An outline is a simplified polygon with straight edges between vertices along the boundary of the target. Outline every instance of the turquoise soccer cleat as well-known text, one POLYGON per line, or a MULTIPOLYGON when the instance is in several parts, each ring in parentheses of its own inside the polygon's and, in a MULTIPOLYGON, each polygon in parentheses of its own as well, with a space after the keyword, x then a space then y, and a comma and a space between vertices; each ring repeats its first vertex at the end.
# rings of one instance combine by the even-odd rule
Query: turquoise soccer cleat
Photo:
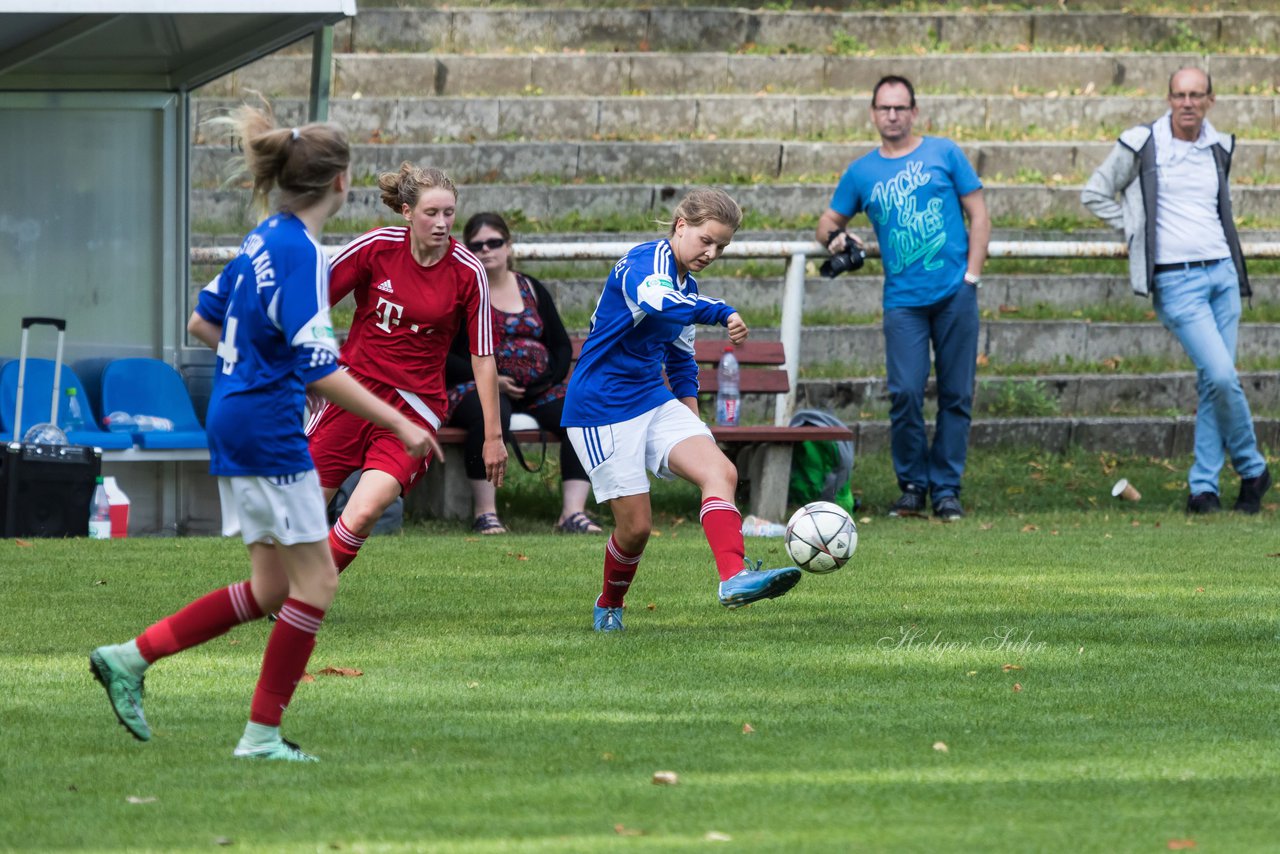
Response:
POLYGON ((243 746, 238 745, 232 754, 235 758, 274 760, 296 762, 320 762, 319 757, 306 753, 295 743, 279 737, 276 741, 265 745, 243 746))
POLYGON ((113 647, 103 646, 94 650, 89 657, 92 675, 105 689, 113 710, 119 721, 137 740, 146 741, 150 739, 151 733, 142 708, 143 678, 131 674, 118 659, 113 647))
POLYGON ((623 612, 623 607, 603 607, 596 605, 593 610, 593 627, 596 632, 619 632, 624 630, 622 618, 623 612))
POLYGON ((766 598, 775 598, 783 595, 798 583, 802 576, 801 569, 794 567, 765 570, 761 569, 762 561, 756 561, 755 566, 747 559, 743 570, 719 584, 718 597, 721 604, 730 609, 738 608, 766 598))

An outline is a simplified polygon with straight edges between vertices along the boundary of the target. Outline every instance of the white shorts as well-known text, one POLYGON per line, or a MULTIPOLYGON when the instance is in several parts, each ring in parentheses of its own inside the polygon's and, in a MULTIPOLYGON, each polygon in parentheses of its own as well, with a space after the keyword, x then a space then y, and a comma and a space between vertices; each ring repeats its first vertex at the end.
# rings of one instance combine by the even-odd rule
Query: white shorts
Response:
POLYGON ((667 466, 670 450, 683 440, 697 436, 713 437, 709 428, 683 403, 673 400, 624 422, 594 427, 566 427, 567 435, 577 455, 587 469, 597 504, 628 495, 647 493, 650 489, 647 470, 664 480, 674 477, 667 466))
POLYGON ((326 508, 317 472, 313 469, 298 474, 281 476, 220 476, 218 480, 224 536, 241 535, 245 543, 272 542, 286 546, 327 540, 329 529, 326 508))

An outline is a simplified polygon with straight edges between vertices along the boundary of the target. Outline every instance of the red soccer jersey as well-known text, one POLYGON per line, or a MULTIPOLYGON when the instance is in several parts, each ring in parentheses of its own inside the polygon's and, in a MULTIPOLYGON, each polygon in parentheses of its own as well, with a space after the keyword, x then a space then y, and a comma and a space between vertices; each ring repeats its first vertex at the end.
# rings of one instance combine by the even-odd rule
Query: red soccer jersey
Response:
POLYGON ((442 420, 447 410, 444 366, 450 346, 465 317, 473 355, 492 355, 495 335, 486 273, 480 262, 453 237, 443 259, 430 267, 420 266, 412 255, 408 227, 387 227, 369 231, 346 246, 332 259, 330 275, 330 305, 335 305, 349 293, 354 293, 356 308, 348 339, 341 349, 341 361, 357 374, 382 382, 421 398, 442 420))

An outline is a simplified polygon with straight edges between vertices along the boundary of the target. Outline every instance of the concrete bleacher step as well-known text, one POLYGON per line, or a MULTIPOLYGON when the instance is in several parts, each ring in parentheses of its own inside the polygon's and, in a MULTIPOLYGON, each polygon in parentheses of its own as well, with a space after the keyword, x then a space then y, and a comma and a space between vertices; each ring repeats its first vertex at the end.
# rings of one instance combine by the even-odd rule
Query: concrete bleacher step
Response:
MULTIPOLYGON (((1144 374, 1049 374, 1034 376, 978 376, 975 398, 975 413, 983 418, 1006 392, 1006 386, 1032 386, 1035 400, 1051 404, 1059 417, 1125 417, 1146 413, 1192 411, 1197 400, 1196 373, 1188 371, 1144 374)), ((846 421, 866 420, 871 411, 883 418, 889 402, 887 383, 883 376, 840 379, 801 379, 797 386, 797 407, 827 409, 846 421)), ((1280 412, 1280 371, 1246 371, 1239 375, 1252 409, 1256 412, 1280 412)), ((925 397, 936 405, 936 386, 931 377, 925 397)))
MULTIPOLYGON (((351 161, 357 178, 396 168, 403 161, 430 164, 445 170, 456 182, 522 181, 625 181, 738 175, 762 182, 841 174, 848 163, 876 147, 874 142, 804 142, 759 139, 626 142, 566 141, 354 144, 351 161)), ((984 140, 959 143, 980 175, 986 179, 1032 175, 1042 181, 1058 176, 1087 175, 1107 156, 1114 142, 1012 142, 984 140)), ((239 155, 226 146, 199 145, 192 150, 191 176, 194 186, 217 186, 237 164, 239 155)), ((1232 167, 1237 177, 1280 173, 1280 141, 1241 140, 1232 167)))
MULTIPOLYGON (((1110 454, 1135 454, 1164 459, 1192 454, 1194 444, 1194 415, 1166 416, 1089 417, 975 418, 971 426, 968 445, 972 448, 997 449, 1002 447, 1035 448, 1042 453, 1059 454, 1074 449, 1110 454)), ((858 420, 850 423, 857 453, 889 451, 889 424, 887 420, 858 420)), ((1260 447, 1271 450, 1280 447, 1280 418, 1256 417, 1253 422, 1260 447)), ((1186 475, 1175 470, 1170 475, 1170 494, 1180 501, 1185 497, 1185 486, 1177 479, 1186 475)), ((931 436, 934 429, 930 423, 928 430, 931 436)))
MULTIPOLYGON (((1201 65, 1218 80, 1220 94, 1275 88, 1275 54, 1179 52, 1163 53, 1039 52, 931 53, 916 55, 747 54, 727 52, 621 52, 575 53, 340 53, 333 56, 332 93, 335 98, 412 96, 513 95, 528 96, 804 92, 813 93, 867 93, 884 74, 901 74, 916 82, 921 93, 1073 93, 1114 88, 1160 93, 1172 69, 1187 65, 1201 65)), ((202 98, 239 97, 251 90, 271 93, 275 97, 307 97, 312 64, 309 55, 276 54, 256 62, 199 90, 202 98)))
MULTIPOLYGON (((572 211, 583 218, 606 218, 620 215, 665 218, 689 185, 658 183, 543 184, 477 183, 464 187, 459 204, 460 219, 479 211, 518 212, 523 219, 550 222, 572 211)), ((1080 203, 1080 186, 1005 185, 987 182, 984 194, 991 217, 1022 221, 1063 217, 1079 219, 1088 216, 1080 203)), ((835 187, 833 183, 809 183, 745 184, 725 187, 749 213, 783 221, 812 220, 827 204, 835 187)), ((248 221, 249 191, 240 189, 202 190, 192 190, 192 217, 198 223, 219 223, 232 232, 248 221)), ((1272 185, 1233 186, 1233 208, 1237 217, 1253 217, 1274 220, 1280 218, 1280 195, 1272 185)), ((354 187, 342 216, 358 220, 383 218, 386 211, 375 188, 354 187)))
MULTIPOLYGON (((866 108, 850 108, 849 96, 803 94, 745 95, 704 94, 659 96, 469 97, 406 97, 343 99, 332 102, 329 119, 345 128, 353 140, 410 143, 492 140, 583 140, 759 137, 816 141, 874 139, 866 108)), ((1024 97, 999 94, 921 95, 918 131, 983 139, 1022 138, 1035 135, 1105 141, 1140 117, 1158 117, 1168 107, 1162 96, 1102 96, 1024 97)), ((1280 129, 1275 96, 1220 95, 1213 109, 1214 125, 1241 135, 1270 138, 1280 129)), ((280 99, 274 103, 281 121, 297 123, 305 119, 306 102, 300 99, 280 99)), ((204 98, 196 103, 197 121, 226 112, 237 100, 204 98)))
POLYGON ((519 44, 522 49, 616 51, 736 51, 743 48, 824 51, 832 47, 838 30, 867 49, 901 51, 904 46, 966 50, 998 45, 1021 45, 1030 50, 1082 45, 1109 49, 1150 48, 1176 49, 1178 45, 1228 45, 1275 44, 1280 34, 1280 17, 1272 7, 1265 11, 1136 14, 1125 11, 1064 12, 1059 9, 975 13, 964 10, 901 12, 780 11, 725 7, 657 7, 645 8, 362 8, 358 16, 336 29, 336 49, 345 52, 388 51, 422 51, 473 52, 502 51, 519 44))

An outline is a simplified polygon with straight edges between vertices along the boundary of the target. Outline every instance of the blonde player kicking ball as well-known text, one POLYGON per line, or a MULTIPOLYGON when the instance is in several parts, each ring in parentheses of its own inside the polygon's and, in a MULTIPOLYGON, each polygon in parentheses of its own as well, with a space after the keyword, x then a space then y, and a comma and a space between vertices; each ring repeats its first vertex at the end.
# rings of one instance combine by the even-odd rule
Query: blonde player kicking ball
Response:
POLYGON ((637 246, 619 260, 606 281, 567 392, 562 421, 576 453, 587 468, 597 502, 609 502, 617 525, 605 548, 603 591, 594 606, 593 622, 596 632, 622 631, 623 600, 635 574, 651 530, 648 470, 661 478, 681 477, 701 488, 700 520, 720 574, 718 600, 729 609, 785 594, 800 580, 801 571, 794 567, 765 570, 745 559, 740 513, 732 501, 737 485, 736 467, 720 450, 697 412, 698 371, 694 356, 695 324, 725 326, 733 344, 745 342, 749 329, 735 310, 721 301, 700 296, 694 276, 718 259, 741 224, 741 209, 725 192, 706 188, 691 191, 676 208, 668 237, 637 246))
POLYGON ((141 705, 144 672, 157 660, 218 637, 235 626, 278 610, 279 618, 270 632, 246 730, 234 751, 235 757, 314 762, 315 758, 280 736, 280 719, 305 671, 318 631, 337 589, 338 574, 330 554, 325 504, 302 427, 305 394, 309 390, 394 432, 408 452, 418 457, 439 449, 430 434, 336 369, 338 355, 329 316, 327 259, 316 238, 326 221, 342 206, 350 183, 348 144, 340 129, 320 124, 275 130, 270 114, 244 106, 234 117, 258 200, 278 185, 281 208, 244 239, 239 254, 201 294, 187 329, 217 352, 217 372, 207 420, 213 474, 218 476, 224 527, 238 526, 250 553, 251 578, 208 594, 146 629, 134 641, 96 648, 90 655, 91 672, 104 687, 119 722, 140 741, 152 736, 141 705))

